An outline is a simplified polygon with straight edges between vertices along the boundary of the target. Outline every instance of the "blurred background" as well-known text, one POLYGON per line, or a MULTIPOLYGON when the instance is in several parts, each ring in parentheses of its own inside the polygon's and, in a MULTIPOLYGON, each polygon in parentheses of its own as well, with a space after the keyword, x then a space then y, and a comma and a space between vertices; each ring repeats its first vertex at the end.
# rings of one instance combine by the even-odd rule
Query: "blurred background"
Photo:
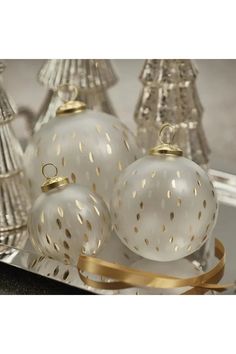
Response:
MULTIPOLYGON (((200 98, 205 110, 203 118, 203 125, 212 151, 209 166, 213 168, 236 174, 236 165, 235 161, 236 149, 236 60, 195 60, 194 62, 199 70, 199 74, 197 80, 197 85, 200 98)), ((47 94, 47 90, 37 82, 37 75, 45 60, 4 60, 8 68, 4 71, 4 87, 17 104, 20 113, 19 119, 15 121, 14 125, 17 135, 22 137, 26 136, 26 126, 22 118, 26 113, 32 120, 37 117, 39 110, 47 94)), ((139 93, 141 88, 141 84, 138 79, 144 60, 112 60, 112 64, 119 79, 118 83, 109 90, 109 94, 115 109, 119 117, 134 131, 136 127, 133 118, 134 109, 138 99, 139 93)))

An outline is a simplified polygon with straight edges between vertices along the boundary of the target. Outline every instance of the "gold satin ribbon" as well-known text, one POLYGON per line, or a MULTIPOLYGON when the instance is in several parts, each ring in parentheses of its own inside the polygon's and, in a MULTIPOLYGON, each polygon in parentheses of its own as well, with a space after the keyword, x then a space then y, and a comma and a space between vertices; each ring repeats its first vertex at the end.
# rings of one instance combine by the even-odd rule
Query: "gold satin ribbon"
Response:
POLYGON ((92 256, 81 255, 78 262, 78 269, 81 280, 87 285, 99 289, 115 290, 133 287, 145 287, 152 288, 169 289, 185 287, 189 287, 193 288, 182 294, 202 294, 210 290, 222 291, 230 287, 234 286, 234 284, 217 284, 223 278, 225 263, 225 249, 222 243, 217 238, 215 241, 215 255, 219 260, 215 266, 209 271, 194 277, 182 278, 156 273, 146 272, 96 258, 92 256), (103 277, 109 278, 108 282, 94 280, 83 274, 84 272, 103 277))

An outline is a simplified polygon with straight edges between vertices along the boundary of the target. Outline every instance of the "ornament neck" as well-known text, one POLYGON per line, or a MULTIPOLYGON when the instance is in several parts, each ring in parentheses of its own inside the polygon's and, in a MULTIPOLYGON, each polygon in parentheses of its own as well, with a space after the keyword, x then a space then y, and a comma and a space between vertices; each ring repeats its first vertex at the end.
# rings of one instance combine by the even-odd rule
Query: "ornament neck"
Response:
POLYGON ((154 156, 157 155, 163 154, 164 155, 170 155, 181 156, 183 155, 183 151, 176 145, 172 143, 175 135, 175 127, 168 123, 166 123, 161 126, 159 134, 159 139, 161 143, 161 144, 155 147, 150 150, 149 154, 154 156), (164 134, 168 132, 167 137, 168 135, 167 141, 164 141, 164 134))
POLYGON ((69 179, 66 177, 61 177, 57 176, 58 171, 57 167, 54 164, 50 163, 46 163, 48 164, 44 164, 42 168, 42 173, 46 179, 46 181, 42 184, 41 189, 44 192, 48 192, 54 189, 65 186, 65 185, 69 184, 69 179), (55 175, 51 177, 47 176, 45 173, 45 168, 48 166, 53 166, 55 169, 55 175))
POLYGON ((63 104, 58 108, 56 112, 56 116, 60 116, 59 117, 73 114, 83 112, 86 108, 86 104, 83 102, 76 100, 76 99, 78 95, 78 90, 76 86, 67 84, 65 84, 58 87, 57 93, 59 97, 63 102, 63 104), (65 101, 65 94, 68 98, 68 94, 70 96, 69 101, 67 98, 65 101))

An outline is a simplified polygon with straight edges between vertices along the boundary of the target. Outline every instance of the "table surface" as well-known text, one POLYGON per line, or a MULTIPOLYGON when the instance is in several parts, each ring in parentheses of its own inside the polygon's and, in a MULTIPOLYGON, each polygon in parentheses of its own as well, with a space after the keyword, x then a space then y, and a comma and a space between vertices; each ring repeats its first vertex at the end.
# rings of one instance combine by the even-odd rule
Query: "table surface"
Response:
MULTIPOLYGON (((203 121, 205 129, 212 152, 210 159, 210 167, 236 174, 235 154, 236 150, 236 141, 235 137, 236 127, 236 60, 197 60, 196 62, 199 72, 197 83, 200 98, 205 109, 203 121)), ((36 78, 38 72, 44 61, 40 60, 6 60, 7 69, 4 75, 4 86, 19 107, 29 109, 36 115, 46 94, 45 88, 38 84, 36 78)), ((134 108, 138 97, 141 86, 137 78, 142 67, 144 60, 113 60, 114 67, 120 79, 117 85, 110 89, 109 93, 119 117, 135 131, 135 125, 133 119, 134 108)), ((0 294, 86 294, 86 291, 71 287, 37 275, 0 263, 0 294)), ((224 281, 236 279, 236 263, 235 258, 236 240, 234 236, 235 224, 235 208, 227 206, 220 207, 219 219, 215 231, 215 235, 224 241, 226 247, 227 255, 230 260, 230 265, 225 274, 224 281)), ((17 135, 24 135, 24 126, 18 123, 15 127, 17 135)))

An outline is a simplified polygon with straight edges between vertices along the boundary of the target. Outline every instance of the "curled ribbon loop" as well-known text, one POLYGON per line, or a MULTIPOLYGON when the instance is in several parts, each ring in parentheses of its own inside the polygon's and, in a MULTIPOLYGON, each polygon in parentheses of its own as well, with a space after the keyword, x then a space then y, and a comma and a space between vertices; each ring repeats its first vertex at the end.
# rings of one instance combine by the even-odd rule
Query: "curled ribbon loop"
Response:
POLYGON ((209 290, 223 291, 227 288, 234 286, 234 284, 217 284, 223 278, 225 263, 225 250, 223 245, 217 238, 215 241, 215 255, 218 259, 217 264, 210 270, 198 276, 186 278, 182 278, 161 274, 146 272, 96 258, 91 256, 81 255, 78 262, 78 269, 81 280, 87 285, 99 289, 115 290, 133 287, 142 287, 168 289, 187 287, 193 288, 182 294, 203 294, 209 290), (84 275, 84 272, 99 276, 108 278, 108 281, 100 281, 94 280, 84 275))

